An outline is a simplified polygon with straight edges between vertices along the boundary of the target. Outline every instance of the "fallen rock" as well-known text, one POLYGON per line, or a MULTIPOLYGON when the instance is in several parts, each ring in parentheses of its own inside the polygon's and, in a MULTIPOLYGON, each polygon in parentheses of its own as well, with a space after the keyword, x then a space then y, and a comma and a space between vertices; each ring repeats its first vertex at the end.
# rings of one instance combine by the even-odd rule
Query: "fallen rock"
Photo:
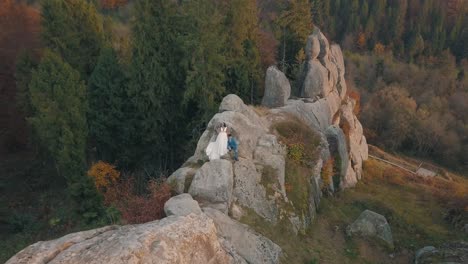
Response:
POLYGON ((458 264, 463 264, 468 263, 468 242, 462 242, 453 242, 444 244, 438 248, 432 246, 428 246, 421 249, 416 252, 415 257, 415 264, 431 264, 435 263, 458 264))
POLYGON ((273 264, 278 263, 282 252, 281 248, 269 239, 257 233, 248 226, 240 223, 230 218, 226 215, 221 213, 218 211, 211 208, 203 208, 203 212, 209 216, 214 222, 220 236, 230 242, 230 243, 235 249, 237 253, 249 263, 262 264, 273 264))
POLYGON ((348 235, 352 235, 357 234, 362 236, 371 237, 375 237, 380 239, 384 242, 391 248, 394 248, 392 233, 389 225, 385 217, 379 214, 369 210, 365 210, 358 218, 354 223, 347 227, 346 231, 348 235))
POLYGON ((279 107, 284 106, 286 102, 289 98, 291 93, 291 87, 289 81, 283 72, 282 72, 274 66, 270 66, 267 70, 265 80, 265 89, 264 96, 262 100, 262 105, 269 107, 279 107))
POLYGON ((166 216, 172 216, 170 215, 181 216, 185 216, 191 214, 191 213, 198 214, 202 213, 197 201, 193 200, 192 196, 189 194, 185 193, 173 197, 168 200, 164 205, 164 209, 166 216))
POLYGON ((193 197, 206 206, 211 206, 224 212, 227 213, 232 200, 233 182, 233 172, 232 163, 226 160, 219 159, 221 160, 213 160, 204 164, 197 172, 194 177, 190 187, 189 192, 193 197))
POLYGON ((177 217, 173 216, 160 220, 138 225, 112 226, 71 234, 55 240, 38 242, 24 249, 7 261, 6 264, 41 264, 45 263, 52 264, 66 263, 71 264, 99 264, 106 263, 119 264, 156 263, 167 264, 178 263, 182 264, 231 263, 236 263, 231 255, 227 253, 218 240, 216 227, 211 219, 204 214, 177 217))

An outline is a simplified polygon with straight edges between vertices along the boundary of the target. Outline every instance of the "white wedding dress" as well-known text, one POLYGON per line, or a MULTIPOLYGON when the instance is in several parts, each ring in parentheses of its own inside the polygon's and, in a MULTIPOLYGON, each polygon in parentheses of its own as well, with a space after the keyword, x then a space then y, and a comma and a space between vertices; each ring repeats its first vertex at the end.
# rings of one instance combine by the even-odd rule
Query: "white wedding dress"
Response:
POLYGON ((210 160, 220 159, 220 157, 228 153, 227 145, 228 143, 227 131, 227 127, 221 127, 220 131, 217 136, 216 141, 212 142, 209 143, 206 149, 206 153, 210 160))

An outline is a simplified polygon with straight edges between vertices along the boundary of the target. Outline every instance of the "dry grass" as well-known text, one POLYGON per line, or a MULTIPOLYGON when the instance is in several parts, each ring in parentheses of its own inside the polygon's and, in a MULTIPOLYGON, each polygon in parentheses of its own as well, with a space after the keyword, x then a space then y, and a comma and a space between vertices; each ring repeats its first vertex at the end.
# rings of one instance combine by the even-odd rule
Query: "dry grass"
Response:
POLYGON ((288 147, 288 156, 293 160, 304 165, 314 165, 318 157, 318 148, 320 140, 319 135, 296 117, 292 115, 286 115, 284 120, 273 124, 272 128, 279 137, 280 142, 288 147))
MULTIPOLYGON (((447 199, 453 202, 460 201, 468 185, 463 179, 454 178, 453 183, 439 179, 428 180, 408 174, 378 161, 370 160, 364 163, 363 177, 356 187, 337 193, 332 197, 324 197, 321 202, 317 218, 305 235, 295 236, 289 228, 289 222, 284 219, 275 226, 265 221, 253 212, 249 211, 241 221, 250 225, 259 232, 265 235, 281 246, 284 252, 281 263, 410 263, 416 250, 427 245, 437 246, 444 242, 448 241, 468 238, 459 229, 446 219, 449 212, 447 199), (350 238, 346 236, 344 231, 348 225, 354 221, 364 209, 372 210, 385 216, 391 227, 396 247, 393 252, 373 240, 355 237, 350 238), (389 253, 394 253, 394 258, 389 257, 389 253)), ((291 184, 291 191, 302 191, 296 188, 298 184, 291 184)), ((290 198, 298 203, 301 199, 300 195, 290 198)), ((463 209, 463 205, 459 205, 458 209, 463 209)))

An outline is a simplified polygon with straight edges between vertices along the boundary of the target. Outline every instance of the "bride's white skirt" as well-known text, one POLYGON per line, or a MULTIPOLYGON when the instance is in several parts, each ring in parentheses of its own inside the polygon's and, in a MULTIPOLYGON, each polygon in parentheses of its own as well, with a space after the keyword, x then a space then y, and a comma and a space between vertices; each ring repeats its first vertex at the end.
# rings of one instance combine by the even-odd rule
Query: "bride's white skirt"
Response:
POLYGON ((206 149, 206 153, 210 160, 220 159, 220 157, 228 153, 227 145, 228 141, 227 134, 226 132, 220 132, 217 137, 216 141, 212 142, 209 143, 206 149))

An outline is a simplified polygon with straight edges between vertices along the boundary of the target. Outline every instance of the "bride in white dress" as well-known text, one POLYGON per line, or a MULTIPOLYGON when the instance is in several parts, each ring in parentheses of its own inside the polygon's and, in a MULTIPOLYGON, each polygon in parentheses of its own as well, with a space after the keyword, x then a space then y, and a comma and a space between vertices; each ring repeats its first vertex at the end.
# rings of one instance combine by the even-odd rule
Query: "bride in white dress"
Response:
POLYGON ((206 149, 206 153, 210 160, 220 159, 220 157, 228 153, 227 145, 228 143, 228 139, 227 132, 228 128, 224 122, 221 127, 220 126, 216 140, 217 141, 211 142, 209 143, 206 149))

